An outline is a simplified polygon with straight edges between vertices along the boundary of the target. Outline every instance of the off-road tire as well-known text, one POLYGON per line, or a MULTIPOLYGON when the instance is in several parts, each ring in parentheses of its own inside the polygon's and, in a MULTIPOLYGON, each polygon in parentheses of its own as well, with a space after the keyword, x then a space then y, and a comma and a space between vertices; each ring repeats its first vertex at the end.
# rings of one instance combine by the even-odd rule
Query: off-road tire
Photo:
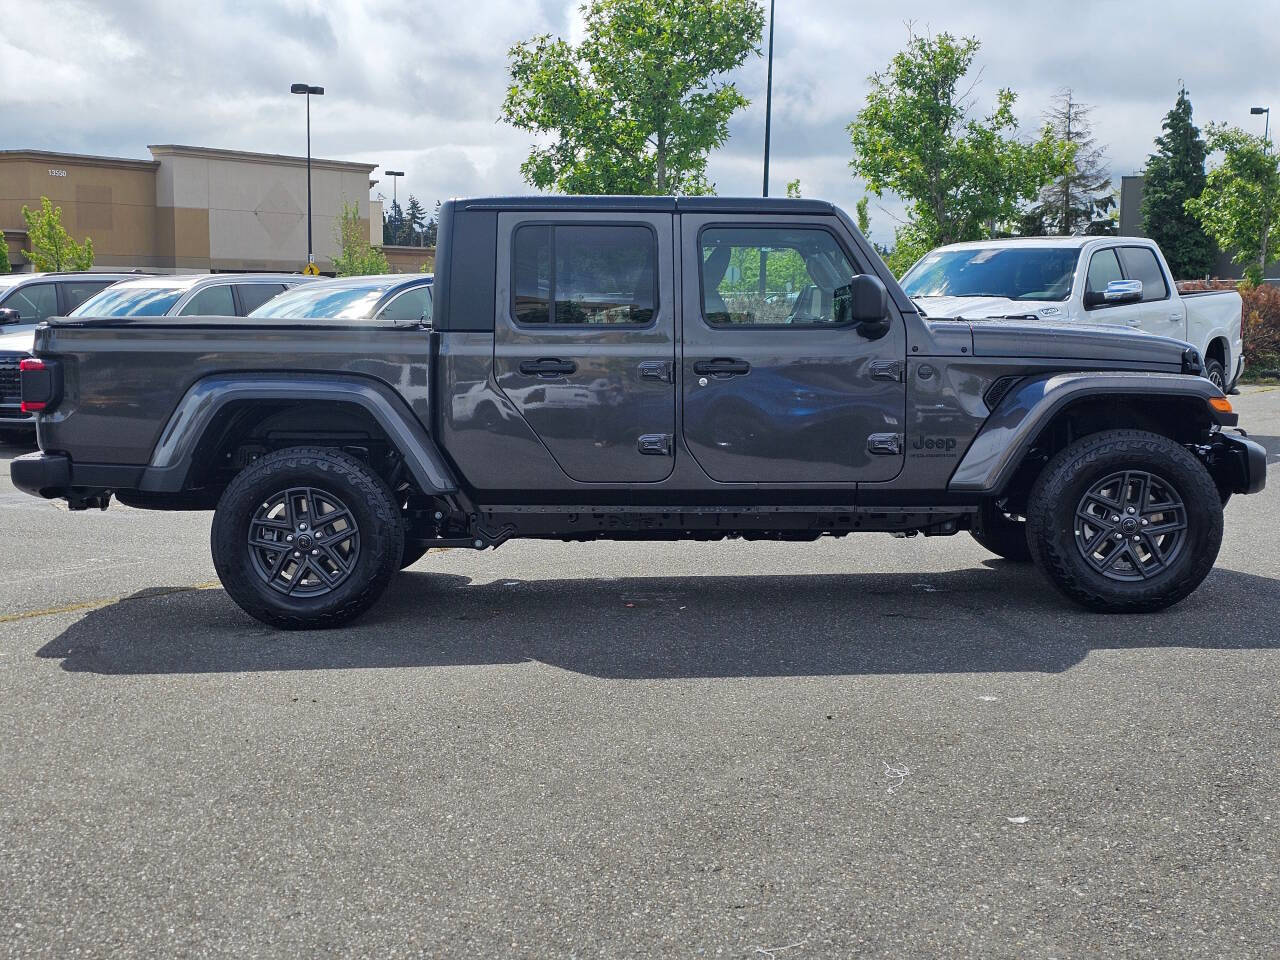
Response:
POLYGON ((1053 457, 1032 486, 1028 510, 1028 540, 1033 559, 1055 587, 1068 598, 1089 609, 1109 613, 1140 613, 1157 611, 1173 605, 1195 590, 1213 567, 1221 542, 1223 527, 1222 504, 1214 482, 1205 467, 1188 450, 1162 435, 1138 430, 1112 430, 1083 437, 1053 457), (1185 510, 1185 539, 1168 565, 1144 580, 1120 581, 1108 578, 1090 566, 1077 542, 1077 510, 1086 492, 1109 476, 1128 470, 1145 472, 1173 488, 1185 510))
POLYGON ((1227 376, 1222 362, 1216 359, 1209 359, 1205 363, 1204 377, 1212 382, 1217 386, 1225 393, 1229 388, 1227 381, 1227 376))
POLYGON ((974 540, 985 549, 1004 559, 1015 562, 1028 562, 1032 559, 1027 537, 1027 525, 1025 521, 1010 519, 991 501, 986 501, 974 518, 970 533, 974 540))
POLYGON ((320 447, 295 447, 268 454, 240 472, 226 488, 216 508, 211 533, 212 553, 217 574, 231 598, 247 613, 266 624, 287 629, 325 628, 343 624, 368 609, 389 585, 404 556, 404 528, 398 505, 386 483, 362 461, 341 451, 320 447), (358 528, 359 550, 344 579, 328 592, 318 596, 287 596, 270 585, 256 569, 248 539, 251 524, 264 499, 295 487, 309 488, 332 495, 346 505, 358 528))

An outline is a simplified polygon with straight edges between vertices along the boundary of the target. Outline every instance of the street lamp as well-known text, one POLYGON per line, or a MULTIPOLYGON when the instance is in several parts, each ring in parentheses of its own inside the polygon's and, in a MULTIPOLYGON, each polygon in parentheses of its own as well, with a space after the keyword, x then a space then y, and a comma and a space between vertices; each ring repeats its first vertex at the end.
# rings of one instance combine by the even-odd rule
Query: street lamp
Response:
POLYGON ((310 95, 324 95, 324 88, 320 86, 314 86, 303 83, 293 83, 290 89, 291 94, 306 95, 306 152, 307 174, 307 244, 308 264, 314 263, 314 259, 312 239, 312 195, 311 172, 310 125, 310 95))
POLYGON ((393 236, 392 237, 393 243, 398 242, 399 238, 400 220, 400 214, 398 206, 397 194, 398 178, 405 176, 403 171, 384 170, 384 174, 392 179, 393 185, 393 204, 392 211, 394 218, 393 236))
POLYGON ((1264 139, 1269 144, 1269 118, 1270 108, 1255 106, 1250 109, 1251 115, 1265 115, 1264 130, 1264 139))

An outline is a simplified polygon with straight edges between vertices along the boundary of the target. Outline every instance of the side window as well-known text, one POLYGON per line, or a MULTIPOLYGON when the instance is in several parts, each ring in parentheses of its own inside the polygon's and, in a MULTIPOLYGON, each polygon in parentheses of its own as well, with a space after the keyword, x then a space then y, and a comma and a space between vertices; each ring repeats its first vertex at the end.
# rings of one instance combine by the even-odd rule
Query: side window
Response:
POLYGON ((61 284, 66 304, 65 308, 68 313, 75 309, 91 296, 111 285, 114 281, 72 281, 61 284))
POLYGON ((513 319, 522 324, 584 325, 647 324, 653 320, 657 304, 657 245, 655 235, 647 226, 541 225, 520 227, 515 231, 513 255, 513 319))
POLYGON ((191 299, 178 313, 183 316, 236 316, 231 284, 218 284, 199 291, 191 299))
POLYGON ((1170 296, 1165 277, 1153 250, 1145 247, 1120 247, 1119 254, 1126 278, 1140 280, 1143 284, 1143 302, 1163 300, 1170 296))
POLYGON ((708 228, 701 233, 701 280, 705 321, 715 327, 796 325, 815 326, 836 324, 835 290, 849 283, 855 271, 835 237, 821 228, 708 228))
POLYGON ((429 323, 431 318, 431 307, 430 286, 420 285, 404 292, 391 301, 377 316, 381 319, 403 324, 429 323))
POLYGON ((3 307, 17 310, 23 323, 37 323, 57 314, 57 304, 56 289, 53 283, 26 284, 14 291, 0 303, 3 307))
POLYGON ((1086 285, 1086 292, 1100 294, 1105 292, 1107 286, 1111 281, 1120 280, 1124 278, 1114 249, 1109 248, 1094 253, 1091 258, 1088 271, 1086 285))
POLYGON ((282 293, 286 287, 280 283, 247 283, 238 285, 242 309, 242 315, 247 315, 258 307, 282 293))

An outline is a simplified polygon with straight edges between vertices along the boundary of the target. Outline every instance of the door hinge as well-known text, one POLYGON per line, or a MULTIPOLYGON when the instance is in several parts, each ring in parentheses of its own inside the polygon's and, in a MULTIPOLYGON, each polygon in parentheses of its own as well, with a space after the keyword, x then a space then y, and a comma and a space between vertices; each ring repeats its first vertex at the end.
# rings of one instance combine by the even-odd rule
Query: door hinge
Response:
POLYGON ((644 455, 671 456, 673 436, 665 434, 646 434, 639 437, 637 443, 638 452, 644 455))
POLYGON ((874 455, 898 455, 902 453, 903 447, 903 435, 895 433, 877 433, 869 435, 867 446, 868 452, 874 455))
POLYGON ((872 379, 893 382, 900 382, 903 377, 903 365, 901 361, 893 360, 891 361, 873 361, 870 366, 872 379))

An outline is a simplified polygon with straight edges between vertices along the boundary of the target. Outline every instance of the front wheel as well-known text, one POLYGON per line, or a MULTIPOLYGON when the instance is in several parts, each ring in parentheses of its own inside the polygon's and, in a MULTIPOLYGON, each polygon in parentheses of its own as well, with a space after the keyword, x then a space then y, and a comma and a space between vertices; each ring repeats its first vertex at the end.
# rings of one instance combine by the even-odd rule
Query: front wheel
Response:
POLYGON ((399 568, 404 550, 404 533, 398 505, 386 483, 365 464, 351 455, 330 448, 286 448, 263 457, 237 475, 222 495, 215 513, 211 535, 214 566, 229 596, 251 616, 274 626, 292 629, 334 626, 356 617, 376 601, 399 568))
POLYGON ((1031 490, 1028 512, 1028 539, 1033 558, 1058 590, 1084 607, 1102 612, 1135 613, 1161 610, 1183 599, 1201 583, 1212 567, 1221 543, 1223 523, 1221 498, 1208 471, 1188 450, 1164 436, 1139 430, 1116 430, 1085 436, 1056 455, 1046 466, 1031 490))

